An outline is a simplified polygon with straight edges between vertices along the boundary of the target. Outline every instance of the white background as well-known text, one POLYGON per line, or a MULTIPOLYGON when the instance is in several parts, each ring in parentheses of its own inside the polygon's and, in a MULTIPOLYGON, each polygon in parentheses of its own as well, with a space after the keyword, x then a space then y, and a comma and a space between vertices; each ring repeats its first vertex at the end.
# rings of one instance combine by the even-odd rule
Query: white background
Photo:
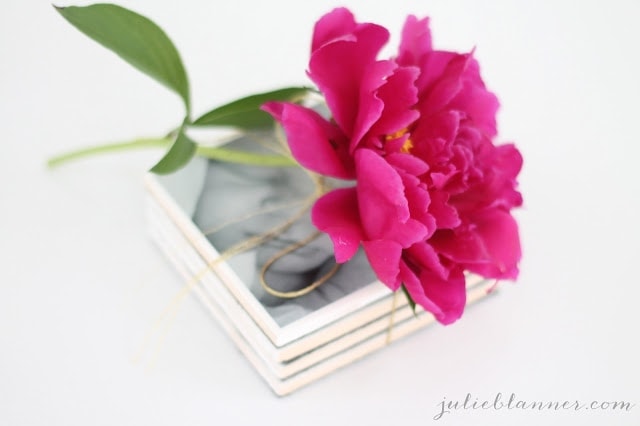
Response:
MULTIPOLYGON (((506 2, 449 1, 344 1, 361 20, 383 23, 394 33, 388 54, 395 49, 405 14, 431 15, 435 44, 442 49, 475 50, 487 83, 502 100, 499 122, 502 141, 515 141, 526 159, 520 182, 526 205, 518 212, 524 253, 519 283, 503 285, 499 296, 469 310, 461 321, 450 327, 430 327, 283 399, 275 397, 195 298, 186 299, 161 344, 152 343, 138 362, 133 359, 162 311, 183 283, 146 235, 141 178, 161 153, 153 151, 95 158, 50 171, 43 164, 49 155, 90 144, 163 134, 180 121, 181 105, 178 98, 73 29, 45 1, 3 0, 0 20, 0 425, 45 425, 390 424, 497 425, 527 424, 640 425, 639 309, 640 175, 639 161, 640 63, 638 56, 640 5, 637 1, 573 1, 506 2), (529 401, 629 401, 637 405, 628 413, 605 411, 557 412, 459 410, 434 421, 442 399, 491 399, 499 392, 529 401)), ((340 3, 332 1, 129 0, 121 3, 159 22, 179 48, 191 78, 195 113, 252 92, 307 82, 305 74, 312 25, 318 17, 340 3)))

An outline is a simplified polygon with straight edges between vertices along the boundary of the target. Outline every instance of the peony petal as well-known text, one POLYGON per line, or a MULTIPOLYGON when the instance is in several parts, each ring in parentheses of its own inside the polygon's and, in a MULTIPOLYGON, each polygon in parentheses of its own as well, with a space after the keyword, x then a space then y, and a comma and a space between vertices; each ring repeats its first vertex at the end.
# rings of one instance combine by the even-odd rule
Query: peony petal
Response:
POLYGON ((523 159, 521 154, 514 144, 506 144, 495 147, 496 153, 495 164, 495 168, 500 171, 509 178, 515 180, 515 179, 521 170, 523 163, 523 159))
POLYGON ((327 44, 349 36, 353 33, 357 26, 353 15, 347 8, 336 8, 319 19, 315 25, 313 35, 312 44, 311 48, 312 52, 327 44))
POLYGON ((484 246, 487 255, 487 259, 476 264, 469 264, 468 269, 488 278, 505 279, 516 279, 518 275, 518 263, 521 257, 521 249, 517 223, 509 213, 500 209, 494 209, 485 211, 474 216, 474 222, 476 226, 476 234, 484 246))
POLYGON ((462 316, 466 302, 466 283, 462 269, 451 273, 447 280, 443 280, 429 270, 422 270, 420 274, 420 280, 426 297, 440 309, 441 314, 434 314, 439 322, 445 325, 451 324, 462 316))
POLYGON ((402 247, 398 244, 392 241, 384 240, 376 240, 372 241, 364 241, 363 246, 368 259, 371 266, 379 280, 393 290, 397 290, 400 286, 399 273, 399 266, 402 253, 402 247))
POLYGON ((400 271, 399 276, 402 283, 414 302, 428 312, 432 313, 437 318, 442 317, 443 314, 440 308, 431 300, 426 295, 423 286, 419 279, 416 275, 406 263, 405 261, 400 261, 400 271))
POLYGON ((380 155, 369 149, 358 149, 355 154, 356 172, 358 184, 358 204, 363 215, 364 228, 369 232, 369 239, 377 239, 388 226, 388 222, 393 221, 405 222, 409 217, 409 209, 404 193, 404 187, 398 173, 380 155))
POLYGON ((407 248, 414 244, 427 238, 433 230, 435 222, 422 221, 412 218, 403 223, 392 223, 390 228, 383 234, 384 238, 398 242, 403 248, 407 248))
POLYGON ((449 195, 443 191, 434 190, 430 192, 431 199, 431 203, 429 207, 429 213, 435 218, 438 229, 452 229, 460 225, 461 221, 455 208, 448 203, 449 195))
MULTIPOLYGON (((420 108, 421 116, 428 116, 440 111, 459 93, 463 86, 462 76, 470 59, 470 55, 454 54, 445 55, 443 52, 444 57, 443 60, 447 60, 446 65, 439 74, 434 71, 427 76, 422 75, 418 83, 419 90, 421 85, 425 85, 425 94, 421 97, 420 108)), ((423 70, 428 70, 434 67, 429 63, 424 65, 423 70)), ((439 59, 437 55, 431 54, 428 58, 439 59)))
POLYGON ((428 164, 419 158, 415 156, 407 154, 401 153, 392 153, 385 157, 388 162, 394 167, 415 176, 419 176, 425 173, 429 170, 428 164))
POLYGON ((402 180, 398 172, 379 155, 370 149, 358 149, 355 154, 357 177, 358 204, 364 231, 368 240, 385 239, 395 241, 403 247, 407 247, 420 240, 426 238, 428 232, 425 226, 418 221, 411 218, 402 180))
POLYGON ((357 196, 355 188, 340 188, 332 191, 319 198, 314 205, 311 212, 312 223, 320 230, 328 234, 333 242, 336 261, 339 263, 343 263, 349 260, 357 251, 360 243, 363 238, 363 233, 360 224, 357 201, 357 196))
POLYGON ((414 67, 402 67, 397 69, 387 78, 385 83, 379 89, 377 95, 385 107, 380 117, 371 130, 374 135, 383 137, 399 132, 406 131, 412 123, 418 119, 419 113, 415 108, 418 101, 417 90, 414 83, 419 73, 418 69, 414 67))
POLYGON ((427 117, 421 117, 413 134, 417 148, 419 142, 423 140, 442 139, 448 144, 452 143, 458 133, 460 120, 460 113, 457 111, 446 110, 439 113, 431 115, 427 117))
POLYGON ((447 110, 428 116, 421 116, 417 123, 412 135, 413 145, 412 154, 422 159, 432 167, 432 173, 442 172, 442 167, 447 164, 450 156, 450 148, 455 140, 459 130, 460 116, 460 112, 447 110))
POLYGON ((355 159, 357 174, 358 203, 360 210, 363 214, 363 224, 369 239, 378 239, 389 226, 389 222, 396 221, 404 222, 409 219, 409 211, 406 198, 404 196, 404 187, 401 179, 397 172, 379 155, 370 149, 358 149, 355 154, 355 159))
POLYGON ((519 273, 517 265, 521 256, 521 251, 517 224, 509 213, 500 209, 491 209, 476 213, 473 217, 470 225, 453 230, 439 231, 428 241, 438 252, 466 269, 488 278, 505 279, 515 279, 519 273))
POLYGON ((499 207, 508 210, 512 208, 521 206, 523 201, 522 196, 516 189, 517 185, 516 178, 521 169, 523 161, 521 154, 513 144, 509 144, 496 147, 492 147, 494 152, 491 163, 491 178, 485 182, 484 193, 485 200, 492 201, 489 206, 494 207, 499 207))
MULTIPOLYGON (((427 234, 420 234, 421 239, 427 239, 436 231, 436 220, 430 212, 429 207, 431 203, 429 192, 425 184, 416 177, 410 174, 404 172, 400 172, 405 189, 405 196, 408 202, 411 218, 421 223, 427 234)), ((403 245, 403 247, 409 247, 410 244, 413 244, 420 240, 412 238, 407 241, 408 245, 403 245)))
POLYGON ((464 111, 473 122, 474 126, 480 129, 486 136, 491 137, 495 136, 497 132, 496 127, 496 114, 499 107, 499 102, 496 96, 491 92, 486 89, 485 85, 480 76, 479 66, 477 62, 474 58, 470 57, 462 75, 462 88, 449 104, 450 108, 464 111))
POLYGON ((416 84, 420 98, 424 98, 426 94, 431 90, 435 82, 437 82, 444 74, 451 61, 460 56, 460 54, 453 52, 441 51, 435 50, 424 55, 416 65, 420 68, 421 72, 416 84))
POLYGON ((405 257, 410 259, 411 263, 417 265, 420 270, 426 269, 430 271, 443 281, 449 278, 449 270, 442 263, 438 255, 438 254, 430 244, 426 242, 421 242, 413 245, 406 251, 405 257))
POLYGON ((372 63, 366 70, 360 83, 360 88, 358 110, 348 150, 352 153, 365 135, 380 118, 384 109, 387 107, 382 99, 377 94, 378 90, 396 67, 395 63, 391 61, 380 61, 372 63))
POLYGON ((292 154, 301 165, 318 173, 339 178, 349 179, 354 177, 353 166, 346 161, 346 155, 342 156, 340 150, 346 151, 346 140, 337 127, 330 123, 321 116, 317 112, 296 104, 277 102, 268 102, 261 106, 263 110, 271 114, 283 126, 292 154))
MULTIPOLYGON (((504 145, 496 147, 485 136, 480 145, 476 147, 472 167, 464 176, 470 177, 473 171, 475 175, 474 185, 470 186, 466 183, 464 192, 459 191, 451 197, 450 204, 455 206, 461 215, 470 215, 477 211, 489 208, 499 208, 507 211, 514 207, 522 206, 522 196, 516 189, 517 183, 516 178, 522 165, 522 158, 518 150, 512 145, 504 145)), ((451 193, 454 186, 447 181, 447 188, 451 193)))
POLYGON ((412 270, 408 267, 406 263, 402 262, 400 266, 400 276, 402 281, 413 300, 425 310, 432 313, 439 322, 445 325, 451 324, 461 317, 466 303, 466 289, 464 275, 461 270, 456 271, 446 280, 440 278, 428 270, 420 270, 418 279, 412 270))
MULTIPOLYGON (((352 33, 322 45, 312 52, 309 67, 309 76, 316 83, 323 94, 333 117, 345 134, 352 135, 358 113, 360 96, 361 91, 360 87, 366 72, 372 64, 376 62, 376 56, 389 37, 389 32, 383 27, 373 24, 357 24, 352 33)), ((331 34, 330 30, 322 25, 323 34, 331 34)))
POLYGON ((399 48, 399 54, 397 60, 400 65, 418 65, 426 54, 432 51, 432 44, 431 33, 429 27, 429 18, 424 18, 419 20, 413 15, 409 15, 406 20, 403 27, 401 42, 399 48))
POLYGON ((438 253, 458 264, 486 263, 489 258, 486 248, 477 234, 469 229, 469 226, 462 226, 455 229, 446 229, 438 230, 428 241, 438 253))

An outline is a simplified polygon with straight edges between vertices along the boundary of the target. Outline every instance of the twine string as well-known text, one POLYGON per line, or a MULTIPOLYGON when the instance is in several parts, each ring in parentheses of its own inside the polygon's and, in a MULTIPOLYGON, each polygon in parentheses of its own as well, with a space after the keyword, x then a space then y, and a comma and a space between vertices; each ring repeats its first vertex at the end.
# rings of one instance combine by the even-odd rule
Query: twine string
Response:
POLYGON ((260 283, 264 290, 269 294, 278 297, 287 299, 296 298, 307 294, 314 290, 335 275, 342 264, 335 263, 331 269, 318 279, 301 289, 293 291, 282 292, 271 287, 266 281, 266 274, 269 268, 276 262, 294 251, 307 245, 321 235, 317 230, 303 239, 286 247, 274 255, 262 266, 259 277, 260 283))
POLYGON ((394 323, 394 318, 397 307, 397 303, 398 291, 394 291, 392 299, 392 304, 387 331, 385 345, 389 345, 392 341, 392 334, 394 323))

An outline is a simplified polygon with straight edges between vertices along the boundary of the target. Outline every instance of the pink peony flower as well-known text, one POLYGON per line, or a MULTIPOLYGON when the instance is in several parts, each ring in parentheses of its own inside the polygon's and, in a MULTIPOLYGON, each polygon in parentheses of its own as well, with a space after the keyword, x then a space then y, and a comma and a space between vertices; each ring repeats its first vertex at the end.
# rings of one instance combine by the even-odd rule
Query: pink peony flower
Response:
POLYGON ((464 271, 468 270, 488 278, 516 279, 521 254, 517 225, 509 210, 522 204, 521 194, 516 190, 516 179, 522 164, 520 153, 513 145, 495 146, 497 98, 484 87, 474 55, 433 50, 427 19, 407 17, 397 58, 378 60, 377 55, 390 36, 386 28, 370 23, 357 23, 348 9, 338 8, 322 17, 315 25, 308 73, 324 96, 332 116, 328 119, 311 109, 292 103, 270 102, 263 106, 284 128, 292 154, 302 166, 321 174, 337 178, 355 180, 356 186, 332 190, 317 200, 312 210, 313 224, 333 240, 336 262, 347 262, 361 246, 380 281, 395 291, 403 285, 413 300, 446 325, 462 316, 466 300, 464 271))

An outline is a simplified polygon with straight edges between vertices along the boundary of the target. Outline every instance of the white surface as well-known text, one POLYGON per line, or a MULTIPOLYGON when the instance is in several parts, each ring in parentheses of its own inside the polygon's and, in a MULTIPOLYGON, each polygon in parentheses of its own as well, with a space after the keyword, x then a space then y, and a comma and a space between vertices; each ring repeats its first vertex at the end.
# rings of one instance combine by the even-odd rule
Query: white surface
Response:
MULTIPOLYGON (((639 2, 540 2, 408 1, 381 2, 345 1, 361 19, 385 23, 397 36, 404 14, 431 15, 437 46, 467 50, 475 46, 487 83, 501 98, 500 130, 504 140, 515 140, 526 158, 520 182, 527 206, 519 212, 524 252, 521 280, 474 309, 461 322, 449 327, 431 327, 282 400, 273 395, 195 298, 186 299, 157 352, 153 343, 139 364, 131 361, 159 315, 175 295, 181 279, 147 238, 144 221, 142 175, 159 154, 151 152, 97 158, 49 172, 42 166, 47 155, 88 144, 163 133, 179 122, 179 100, 68 26, 45 1, 4 0, 0 20, 0 118, 3 152, 0 158, 0 418, 1 425, 120 425, 301 424, 401 424, 533 424, 634 425, 640 423, 640 360, 637 267, 640 207, 638 129, 640 60, 637 55, 639 2), (637 404, 630 412, 584 411, 459 410, 434 422, 441 401, 463 399, 468 392, 483 401, 500 392, 528 400, 627 400, 637 404), (156 352, 155 368, 147 367, 156 352)), ((312 22, 338 2, 159 0, 121 1, 161 23, 179 47, 191 77, 196 112, 250 92, 303 82, 312 22)))

